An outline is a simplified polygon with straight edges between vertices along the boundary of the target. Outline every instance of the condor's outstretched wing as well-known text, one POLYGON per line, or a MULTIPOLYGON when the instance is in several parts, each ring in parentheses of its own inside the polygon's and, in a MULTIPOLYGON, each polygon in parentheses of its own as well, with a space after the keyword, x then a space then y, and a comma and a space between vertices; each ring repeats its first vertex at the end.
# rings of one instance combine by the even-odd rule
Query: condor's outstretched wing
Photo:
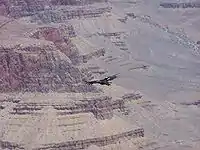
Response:
POLYGON ((103 79, 103 80, 107 80, 108 81, 113 80, 118 77, 118 74, 114 74, 116 75, 109 76, 103 79))
POLYGON ((88 84, 96 84, 107 85, 107 86, 111 85, 111 82, 108 81, 113 80, 118 77, 116 73, 115 75, 109 76, 103 79, 99 80, 87 81, 83 81, 86 82, 88 84))
POLYGON ((88 84, 96 84, 101 82, 98 80, 94 80, 92 81, 83 81, 86 82, 88 84))
POLYGON ((101 80, 89 81, 84 81, 88 84, 96 84, 107 85, 108 86, 112 84, 108 81, 104 79, 105 80, 101 80))

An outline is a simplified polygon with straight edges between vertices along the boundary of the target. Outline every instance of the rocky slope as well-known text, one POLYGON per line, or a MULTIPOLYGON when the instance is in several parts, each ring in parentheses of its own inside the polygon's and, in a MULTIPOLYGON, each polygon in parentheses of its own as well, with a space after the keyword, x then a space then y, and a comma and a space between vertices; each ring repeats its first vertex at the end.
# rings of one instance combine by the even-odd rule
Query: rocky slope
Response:
POLYGON ((129 111, 127 107, 127 103, 139 100, 143 97, 139 94, 131 93, 122 93, 121 89, 117 94, 105 94, 105 90, 98 86, 85 84, 84 80, 90 80, 96 77, 101 78, 107 72, 98 67, 90 68, 89 61, 104 57, 107 50, 103 47, 87 47, 82 37, 78 35, 73 23, 68 21, 75 20, 99 18, 104 15, 110 13, 111 7, 103 0, 99 0, 93 1, 89 0, 77 1, 63 0, 57 1, 51 0, 47 1, 39 0, 5 0, 0 2, 0 62, 0 134, 0 148, 5 149, 77 149, 87 149, 95 145, 99 149, 112 149, 122 142, 125 143, 128 139, 130 145, 134 146, 133 139, 144 137, 144 129, 135 125, 131 125, 116 115, 116 111, 124 115, 128 115, 129 111))
POLYGON ((184 149, 191 150, 199 150, 200 146, 199 139, 199 91, 200 84, 199 55, 199 8, 198 0, 182 0, 174 2, 170 0, 156 0, 152 1, 144 0, 124 1, 120 0, 98 1, 84 0, 78 1, 30 0, 1 0, 0 5, 0 47, 1 51, 0 76, 0 148, 5 149, 78 149, 129 150, 138 149, 151 150, 155 149, 172 150, 184 149), (119 78, 113 81, 112 86, 86 85, 82 80, 99 79, 120 72, 119 78), (138 90, 144 93, 142 97, 134 91, 128 89, 138 90), (140 67, 144 65, 148 65, 147 70, 140 67))
MULTIPOLYGON (((47 45, 45 46, 30 46, 22 47, 18 46, 9 48, 7 47, 1 47, 1 56, 0 54, 1 62, 1 70, 0 74, 1 78, 1 82, 0 86, 1 92, 16 91, 35 91, 48 92, 49 90, 56 91, 81 92, 86 91, 91 91, 96 89, 82 83, 82 79, 85 78, 85 74, 72 64, 70 60, 70 53, 68 58, 66 54, 61 53, 55 46, 52 47, 47 45)), ((78 54, 76 58, 78 59, 78 54)))

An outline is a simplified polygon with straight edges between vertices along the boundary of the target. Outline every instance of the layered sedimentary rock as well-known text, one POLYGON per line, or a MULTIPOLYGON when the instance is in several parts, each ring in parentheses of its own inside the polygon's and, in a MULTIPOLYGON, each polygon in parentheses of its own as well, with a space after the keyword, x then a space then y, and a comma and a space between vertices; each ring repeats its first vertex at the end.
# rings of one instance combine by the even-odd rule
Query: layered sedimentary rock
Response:
POLYGON ((98 8, 86 6, 81 6, 83 7, 79 7, 73 8, 69 7, 65 9, 61 8, 54 10, 55 9, 47 10, 46 10, 32 16, 31 19, 32 22, 36 22, 49 23, 53 22, 56 23, 60 23, 64 22, 68 20, 74 19, 89 18, 99 17, 104 14, 110 12, 112 8, 107 6, 106 7, 104 6, 98 8))
POLYGON ((85 149, 92 145, 97 145, 99 147, 105 146, 107 145, 114 144, 118 142, 123 139, 129 139, 139 137, 143 137, 144 135, 144 130, 142 129, 135 129, 137 130, 133 130, 126 132, 109 136, 107 136, 96 138, 84 140, 72 141, 67 142, 63 143, 55 144, 47 144, 40 148, 36 148, 35 150, 55 149, 64 148, 66 150, 72 150, 70 149, 76 150, 81 149, 85 149))
POLYGON ((87 78, 87 79, 91 78, 91 73, 87 70, 80 70, 77 65, 86 62, 93 57, 99 57, 105 54, 105 49, 100 49, 86 55, 80 55, 78 48, 76 46, 71 39, 77 36, 72 25, 68 24, 66 25, 62 24, 57 27, 51 27, 45 26, 37 28, 31 31, 27 35, 26 44, 23 46, 23 39, 14 39, 22 44, 16 44, 8 47, 9 42, 6 40, 2 41, 3 46, 0 47, 1 54, 0 55, 1 61, 0 69, 2 70, 0 73, 0 88, 2 92, 9 91, 34 91, 47 92, 51 91, 86 92, 97 91, 94 86, 90 86, 84 83, 83 79, 87 78))
POLYGON ((21 48, 19 47, 9 48, 1 47, 0 62, 1 62, 0 69, 1 69, 0 76, 0 86, 1 92, 10 91, 21 91, 19 90, 28 91, 35 91, 48 92, 49 90, 56 91, 62 90, 70 92, 79 92, 87 88, 88 91, 92 90, 91 86, 83 85, 82 78, 84 78, 84 74, 81 73, 78 68, 74 67, 71 63, 66 60, 68 59, 63 59, 61 54, 55 48, 48 46, 41 47, 33 46, 29 46, 21 48))
POLYGON ((0 147, 3 149, 24 149, 21 145, 13 143, 6 141, 0 141, 0 147))
POLYGON ((74 65, 82 63, 86 63, 86 62, 94 57, 99 57, 104 56, 105 52, 105 48, 101 48, 90 53, 82 55, 80 54, 78 49, 75 44, 74 44, 70 38, 76 37, 76 34, 72 25, 63 25, 58 28, 48 27, 43 27, 39 28, 30 35, 31 38, 42 39, 53 42, 58 50, 65 54, 66 56, 70 58, 70 60, 74 65))
MULTIPOLYGON (((38 103, 28 102, 22 103, 22 102, 15 105, 15 106, 11 112, 12 114, 16 114, 20 115, 25 114, 36 114, 40 112, 43 108, 50 106, 54 108, 58 115, 70 115, 84 113, 92 113, 96 119, 100 119, 102 120, 107 119, 111 119, 113 116, 113 112, 114 110, 118 110, 122 112, 123 113, 128 113, 125 105, 128 101, 137 100, 141 98, 142 97, 140 94, 136 94, 132 93, 131 96, 127 97, 121 96, 123 97, 117 100, 113 100, 112 97, 104 96, 95 96, 88 98, 86 97, 82 99, 76 98, 76 101, 66 101, 70 103, 61 103, 63 104, 57 103, 38 103)), ((4 109, 3 105, 1 109, 4 109)), ((54 95, 55 99, 57 98, 54 95)))
POLYGON ((95 3, 100 2, 107 2, 107 0, 51 0, 51 3, 55 5, 83 5, 95 3))
POLYGON ((39 11, 43 11, 45 8, 45 6, 49 5, 48 2, 49 1, 39 0, 3 0, 0 4, 2 8, 5 12, 4 14, 6 14, 10 16, 15 17, 25 16, 32 15, 37 12, 39 11))
POLYGON ((42 40, 45 39, 45 40, 53 42, 57 49, 63 53, 65 55, 70 58, 70 61, 74 64, 79 64, 83 61, 79 54, 78 50, 74 44, 72 42, 70 38, 77 36, 72 25, 63 25, 58 28, 52 27, 43 27, 39 28, 30 35, 31 38, 42 39, 42 40))
MULTIPOLYGON (((125 103, 131 99, 120 99, 116 100, 106 96, 101 96, 102 94, 97 94, 91 93, 85 94, 78 93, 74 94, 70 93, 52 93, 44 94, 26 93, 20 97, 20 102, 13 105, 6 105, 10 100, 6 101, 9 94, 2 94, 0 98, 0 103, 5 105, 5 109, 7 109, 9 118, 5 118, 1 120, 2 124, 0 132, 1 133, 0 148, 37 149, 85 149, 92 145, 100 147, 116 143, 120 141, 131 139, 144 136, 144 129, 131 125, 113 113, 116 109, 121 110, 125 103), (68 113, 60 115, 63 111, 68 113), (6 126, 8 130, 4 130, 6 126)), ((136 93, 132 100, 136 100, 142 97, 136 93)), ((3 115, 5 115, 6 110, 0 110, 3 115)), ((15 99, 14 94, 12 98, 10 95, 9 99, 15 99)))
POLYGON ((27 16, 33 16, 34 21, 35 20, 39 20, 38 19, 45 23, 52 22, 62 22, 66 20, 71 19, 83 17, 85 18, 90 17, 97 17, 106 12, 110 12, 111 8, 109 7, 105 7, 93 8, 85 6, 85 4, 91 4, 97 2, 105 2, 105 0, 99 0, 95 1, 87 0, 76 1, 62 0, 57 1, 53 0, 46 0, 48 1, 40 0, 10 0, 12 1, 6 0, 2 0, 0 3, 0 14, 3 15, 12 17, 17 18, 27 16), (57 7, 62 5, 65 6, 75 6, 84 5, 83 7, 79 7, 75 8, 68 7, 67 9, 59 8, 57 7))
POLYGON ((61 25, 60 24, 59 28, 53 27, 44 26, 44 27, 37 28, 37 30, 32 32, 30 36, 31 38, 42 39, 49 41, 56 42, 62 41, 62 42, 66 40, 70 40, 68 39, 76 36, 76 34, 72 25, 68 24, 70 25, 63 25, 65 24, 61 25))
POLYGON ((105 55, 105 49, 101 48, 91 53, 83 55, 82 56, 83 63, 87 63, 86 62, 94 57, 100 57, 105 55))
POLYGON ((200 2, 188 2, 182 3, 184 2, 176 3, 164 2, 166 3, 161 3, 160 6, 164 8, 200 8, 200 2))
MULTIPOLYGON (((94 18, 108 15, 113 8, 103 2, 107 2, 107 0, 83 0, 79 1, 63 0, 4 0, 0 2, 0 15, 4 16, 6 22, 2 21, 0 27, 1 31, 5 36, 1 37, 0 56, 0 121, 0 149, 60 149, 77 150, 90 148, 94 145, 102 150, 106 146, 115 144, 135 138, 144 136, 144 129, 130 124, 115 114, 118 112, 122 114, 128 114, 127 102, 140 99, 141 95, 133 93, 124 95, 121 91, 114 95, 105 94, 103 87, 88 85, 83 81, 93 79, 97 73, 101 75, 108 72, 99 67, 90 69, 87 65, 89 60, 96 59, 106 54, 106 49, 102 47, 88 46, 84 47, 87 43, 82 36, 78 35, 76 28, 71 21, 78 19, 94 18)), ((111 33, 98 33, 98 36, 115 37, 119 37, 121 32, 111 33)), ((126 46, 122 40, 114 43, 121 47, 126 46)))

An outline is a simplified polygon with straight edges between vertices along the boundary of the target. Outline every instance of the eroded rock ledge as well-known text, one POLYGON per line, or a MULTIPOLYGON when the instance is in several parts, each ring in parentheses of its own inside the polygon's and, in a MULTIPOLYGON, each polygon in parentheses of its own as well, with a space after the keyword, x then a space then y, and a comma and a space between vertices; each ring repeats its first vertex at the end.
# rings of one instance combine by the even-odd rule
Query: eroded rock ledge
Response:
POLYGON ((179 3, 169 3, 165 2, 167 3, 161 3, 160 6, 164 8, 200 8, 200 3, 198 2, 193 2, 179 3))
POLYGON ((144 135, 144 130, 142 129, 135 129, 137 130, 133 130, 129 131, 119 134, 97 138, 83 140, 75 141, 71 141, 64 143, 54 144, 50 144, 44 145, 44 146, 40 148, 36 148, 35 150, 41 150, 50 149, 55 150, 59 149, 72 150, 72 149, 74 150, 85 149, 92 145, 96 145, 100 147, 105 146, 110 144, 114 144, 118 142, 119 140, 126 139, 130 139, 138 137, 143 137, 144 135))
POLYGON ((40 47, 36 46, 27 46, 23 48, 10 47, 12 48, 1 47, 0 50, 1 51, 0 58, 0 70, 1 68, 0 77, 0 86, 1 92, 17 91, 23 90, 21 91, 28 91, 35 92, 33 91, 47 92, 51 90, 54 91, 64 91, 73 92, 90 91, 94 91, 95 87, 90 86, 83 83, 82 80, 85 76, 79 69, 74 66, 66 59, 65 60, 66 55, 61 54, 55 47, 47 46, 40 47))

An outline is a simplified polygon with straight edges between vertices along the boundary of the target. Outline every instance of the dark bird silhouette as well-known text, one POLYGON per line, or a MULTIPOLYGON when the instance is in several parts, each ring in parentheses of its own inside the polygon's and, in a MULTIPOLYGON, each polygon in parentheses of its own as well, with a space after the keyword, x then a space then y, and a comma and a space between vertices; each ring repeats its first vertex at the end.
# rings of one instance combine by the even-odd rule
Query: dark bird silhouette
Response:
POLYGON ((116 73, 115 75, 109 76, 105 78, 100 80, 86 81, 85 80, 86 83, 91 85, 94 84, 98 84, 110 86, 112 82, 109 81, 113 80, 118 77, 116 73))
POLYGON ((148 66, 146 65, 142 65, 142 67, 140 68, 144 69, 148 69, 148 66))

